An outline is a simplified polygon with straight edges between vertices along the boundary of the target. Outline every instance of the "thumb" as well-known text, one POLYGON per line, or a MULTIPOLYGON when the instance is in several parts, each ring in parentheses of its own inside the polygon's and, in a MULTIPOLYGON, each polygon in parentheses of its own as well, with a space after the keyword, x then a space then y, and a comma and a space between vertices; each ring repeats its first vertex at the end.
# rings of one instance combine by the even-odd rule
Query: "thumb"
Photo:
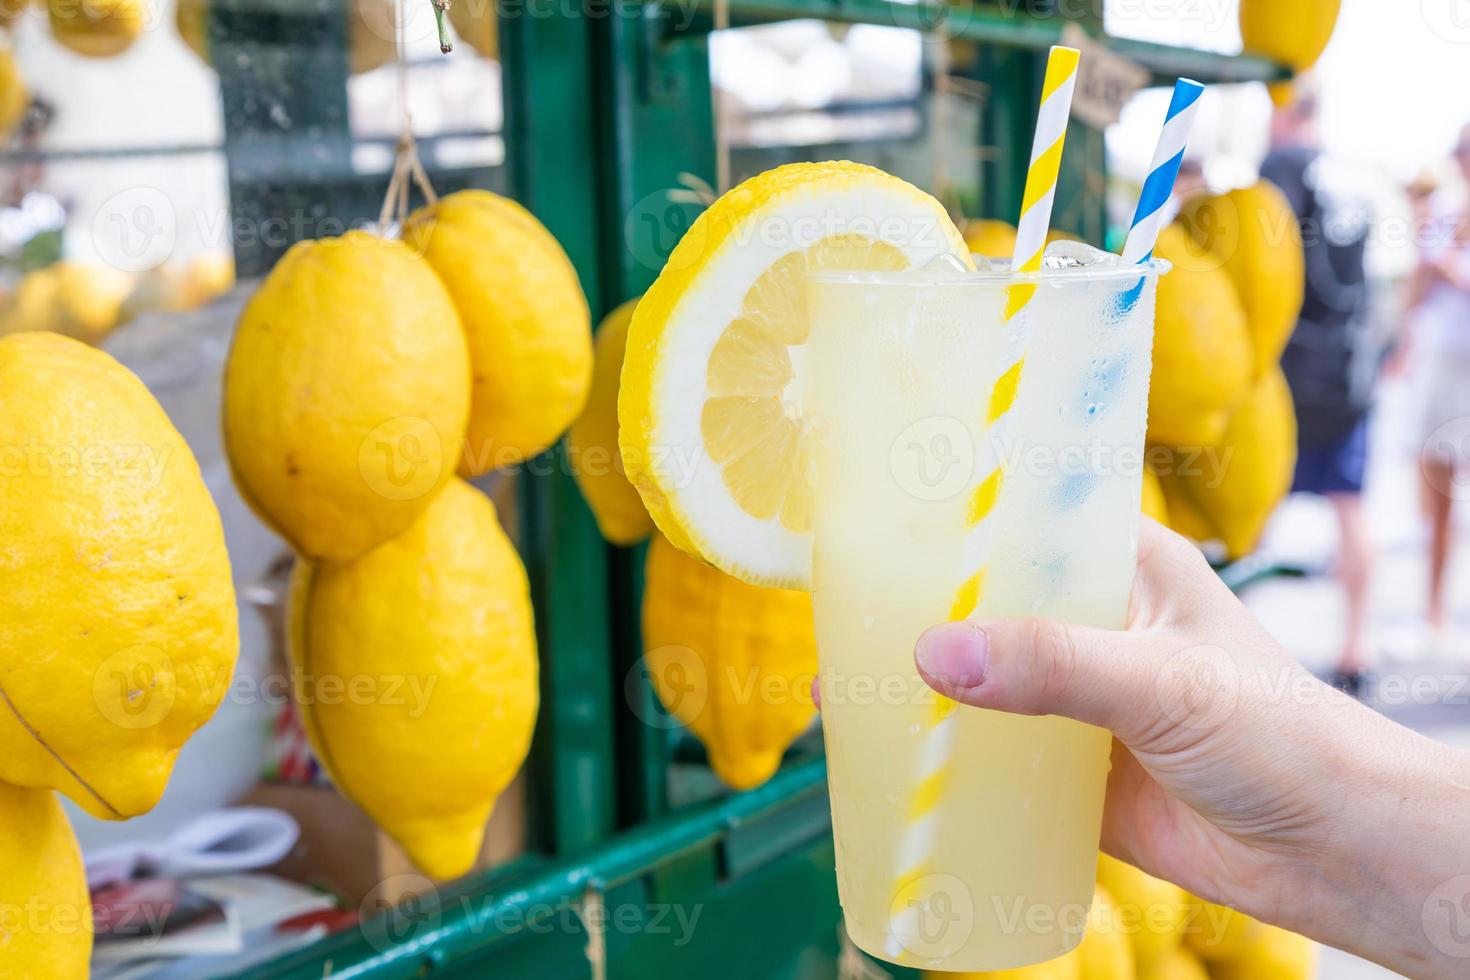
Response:
POLYGON ((1037 618, 954 622, 933 627, 920 637, 915 650, 915 663, 923 679, 938 692, 960 703, 1024 715, 1060 715, 1110 730, 1126 742, 1145 733, 1161 713, 1157 685, 1157 656, 1138 634, 1100 630, 1037 618))

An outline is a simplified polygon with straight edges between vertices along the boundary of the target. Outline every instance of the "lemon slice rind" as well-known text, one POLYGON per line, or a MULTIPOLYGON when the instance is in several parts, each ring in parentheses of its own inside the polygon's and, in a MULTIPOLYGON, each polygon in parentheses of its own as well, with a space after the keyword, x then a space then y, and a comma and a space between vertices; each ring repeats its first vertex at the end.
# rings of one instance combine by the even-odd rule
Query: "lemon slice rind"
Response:
MULTIPOLYGON (((753 585, 810 589, 811 533, 786 526, 798 506, 767 516, 754 516, 737 500, 726 483, 726 461, 716 460, 706 447, 701 424, 704 405, 711 397, 707 367, 724 332, 740 317, 753 286, 779 259, 841 236, 890 245, 915 269, 942 253, 968 258, 965 242, 937 200, 900 179, 861 164, 833 163, 787 165, 750 179, 719 199, 694 222, 637 308, 629 333, 619 399, 620 439, 625 468, 660 530, 678 547, 753 585)), ((799 412, 799 376, 794 381, 793 412, 799 412)))

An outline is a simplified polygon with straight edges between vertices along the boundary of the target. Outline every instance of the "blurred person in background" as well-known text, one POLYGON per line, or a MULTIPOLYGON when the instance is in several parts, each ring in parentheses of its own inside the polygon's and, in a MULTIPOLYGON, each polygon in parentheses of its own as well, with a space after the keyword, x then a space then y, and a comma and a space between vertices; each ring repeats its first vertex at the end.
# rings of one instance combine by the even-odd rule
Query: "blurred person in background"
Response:
MULTIPOLYGON (((1421 399, 1419 419, 1421 502, 1430 527, 1427 613, 1433 651, 1440 656, 1449 656, 1449 615, 1445 601, 1445 582, 1454 536, 1453 508, 1458 464, 1467 451, 1466 439, 1470 436, 1470 202, 1447 213, 1436 213, 1433 185, 1411 186, 1409 190, 1414 206, 1418 261, 1408 287, 1406 324, 1400 359, 1407 363, 1415 396, 1421 399)), ((1453 155, 1470 186, 1470 127, 1463 128, 1453 155)))
POLYGON ((1172 195, 1165 206, 1165 216, 1169 222, 1177 217, 1183 203, 1198 195, 1210 193, 1210 188, 1205 176, 1202 161, 1192 158, 1186 158, 1181 164, 1172 195))
POLYGON ((1369 666, 1364 632, 1373 549, 1361 505, 1368 446, 1368 416, 1377 361, 1370 352, 1369 301, 1365 256, 1371 221, 1369 206, 1347 188, 1352 183, 1321 149, 1317 131, 1318 94, 1309 81, 1302 81, 1290 103, 1277 109, 1271 123, 1271 149, 1261 168, 1261 176, 1277 185, 1289 200, 1301 226, 1306 264, 1304 305, 1281 363, 1292 392, 1298 423, 1298 460, 1292 491, 1323 496, 1332 504, 1340 530, 1335 569, 1346 598, 1343 648, 1329 682, 1351 694, 1358 694, 1369 666))

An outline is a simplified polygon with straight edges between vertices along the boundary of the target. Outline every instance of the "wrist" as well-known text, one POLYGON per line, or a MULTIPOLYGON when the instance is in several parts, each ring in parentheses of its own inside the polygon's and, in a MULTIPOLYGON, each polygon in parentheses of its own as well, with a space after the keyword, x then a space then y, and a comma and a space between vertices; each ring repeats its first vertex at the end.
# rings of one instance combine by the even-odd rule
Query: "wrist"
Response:
POLYGON ((1470 811, 1470 762, 1465 755, 1365 711, 1351 720, 1359 737, 1340 740, 1326 781, 1337 799, 1325 829, 1323 853, 1307 857, 1302 866, 1305 930, 1325 942, 1414 977, 1462 977, 1470 972, 1470 835, 1464 832, 1463 815, 1470 811), (1362 738, 1362 724, 1372 724, 1372 738, 1362 738))

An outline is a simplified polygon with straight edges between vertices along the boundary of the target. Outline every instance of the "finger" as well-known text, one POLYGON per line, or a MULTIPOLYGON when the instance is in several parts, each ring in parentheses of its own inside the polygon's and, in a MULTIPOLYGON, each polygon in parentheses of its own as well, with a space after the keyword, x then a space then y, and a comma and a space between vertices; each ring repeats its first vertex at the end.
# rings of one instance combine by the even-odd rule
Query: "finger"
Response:
POLYGON ((1164 625, 1186 622, 1210 599, 1217 598, 1220 591, 1229 594, 1200 551, 1192 542, 1150 518, 1145 517, 1140 521, 1137 566, 1127 621, 1130 629, 1148 629, 1164 625))
POLYGON ((820 683, 818 677, 814 676, 811 683, 811 695, 814 707, 820 711, 821 705, 820 683))
POLYGON ((1155 676, 1158 659, 1142 635, 1093 629, 1047 620, 960 621, 933 627, 919 638, 914 657, 919 673, 936 691, 962 703, 1025 715, 1060 715, 1109 729, 1127 741, 1142 734, 1159 714, 1155 676))

